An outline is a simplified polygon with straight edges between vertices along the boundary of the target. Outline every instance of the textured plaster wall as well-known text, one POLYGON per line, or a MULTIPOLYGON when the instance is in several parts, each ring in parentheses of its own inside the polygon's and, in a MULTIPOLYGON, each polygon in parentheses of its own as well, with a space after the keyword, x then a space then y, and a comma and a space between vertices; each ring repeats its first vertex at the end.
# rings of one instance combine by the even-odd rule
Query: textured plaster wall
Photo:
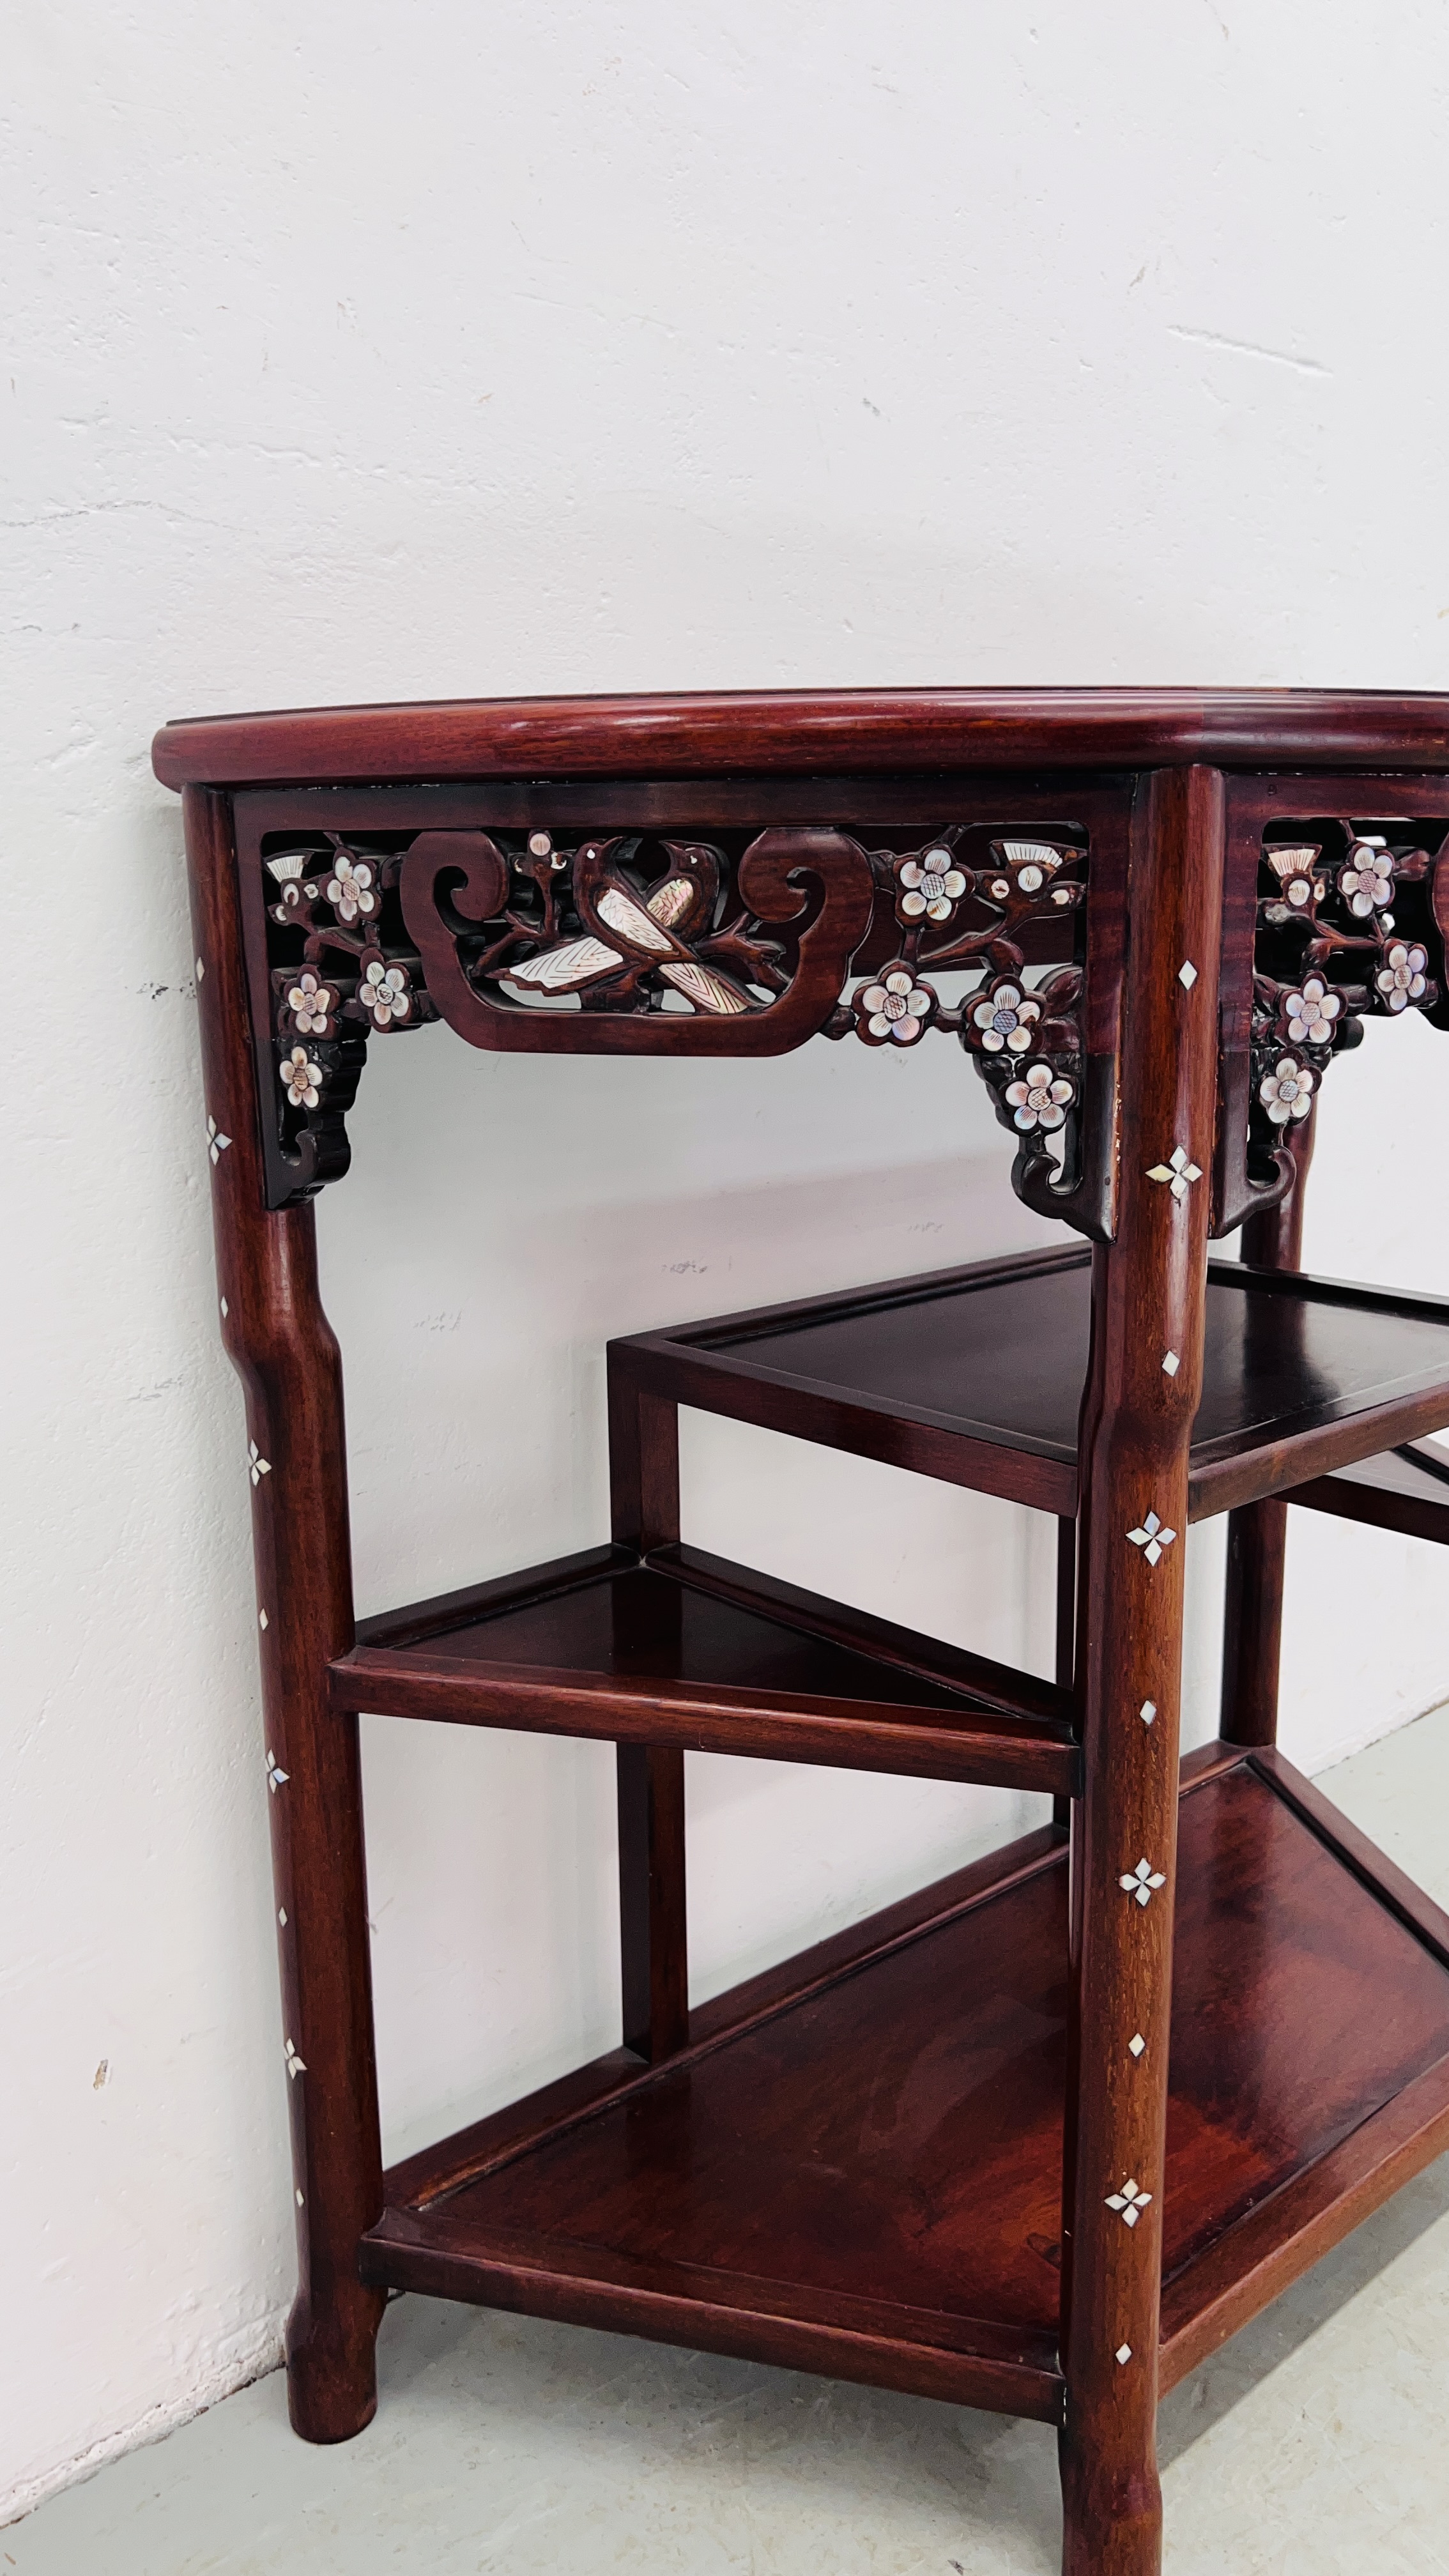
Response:
MULTIPOLYGON (((218 1350, 177 806, 150 779, 148 735, 168 713, 415 694, 806 682, 1129 680, 1449 685, 1449 579, 1442 539, 1445 218, 1441 172, 1449 29, 1439 7, 1194 0, 1021 11, 640 1, 404 11, 363 0, 202 12, 18 0, 0 114, 9 229, 0 378, 7 1068, 4 1779, 0 1795, 0 2140, 8 2327, 0 2351, 0 2500, 16 2510, 85 2463, 182 2415, 272 2359, 293 2275, 239 1391, 218 1350)), ((323 1280, 349 1358, 358 1596, 366 1609, 595 1539, 604 1529, 601 1354, 608 1332, 1021 1245, 1037 1230, 1008 1192, 1006 1144, 949 1048, 890 1063, 818 1042, 777 1066, 740 1069, 486 1060, 433 1031, 372 1066, 354 1121, 355 1173, 319 1211, 323 1280)), ((410 2140, 616 2037, 609 1758, 599 1749, 389 1727, 366 1729, 380 2038, 389 2140, 410 2140)), ((1050 1538, 1023 1514, 739 1429, 689 1423, 687 1500, 696 1536, 1006 1656, 1046 1654, 1050 1538)), ((696 1980, 704 1992, 1017 1827, 1028 1801, 700 1759, 690 1775, 696 1980)), ((1423 1708, 1444 1688, 1445 1572, 1408 1544, 1314 1520, 1293 1536, 1286 1743, 1311 1768, 1423 1708)), ((1449 1227, 1430 1152, 1446 1062, 1422 1027, 1379 1031, 1333 1079, 1307 1253, 1327 1270, 1441 1286, 1449 1227)), ((1213 1534, 1195 1540, 1189 1731, 1211 1729, 1213 1534)))

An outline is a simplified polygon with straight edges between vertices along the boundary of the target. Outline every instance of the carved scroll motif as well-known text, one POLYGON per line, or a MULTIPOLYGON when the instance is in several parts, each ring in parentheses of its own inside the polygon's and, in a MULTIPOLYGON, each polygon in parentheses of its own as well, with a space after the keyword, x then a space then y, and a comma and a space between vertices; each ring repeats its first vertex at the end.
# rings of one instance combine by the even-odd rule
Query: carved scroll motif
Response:
POLYGON ((822 1030, 876 1047, 912 1046, 928 1028, 957 1036, 973 1058, 1018 1149, 1013 1181, 1030 1203, 1079 1223, 1082 1104, 1080 913, 1086 852, 1063 840, 988 838, 955 825, 911 851, 870 851, 832 826, 788 826, 703 840, 633 832, 559 837, 547 830, 426 829, 411 836, 323 835, 263 850, 277 1124, 267 1152, 273 1205, 306 1195, 347 1169, 346 1123, 371 1037, 396 1035, 440 1017, 471 1044, 501 1050, 755 1056, 785 1052, 822 1030), (883 963, 843 998, 852 960, 866 941, 883 963), (949 1002, 929 979, 932 973, 957 979, 949 1002), (1027 964, 1078 957, 1043 977, 1027 964))
POLYGON ((1414 825, 1389 823, 1362 828, 1346 817, 1330 824, 1323 839, 1292 838, 1279 826, 1265 838, 1260 873, 1253 979, 1248 1178, 1274 1195, 1292 1172, 1282 1150, 1296 1125, 1308 1115, 1331 1058, 1360 1043, 1366 1016, 1399 1017, 1412 1009, 1443 1017, 1440 977, 1449 918, 1449 839, 1432 855, 1416 842, 1414 825))
POLYGON ((787 1051, 821 1029, 834 1007, 851 958, 869 926, 874 896, 870 861, 849 836, 821 826, 765 830, 733 862, 715 843, 631 834, 585 837, 566 849, 540 829, 516 852, 488 833, 427 832, 415 839, 400 870, 403 913, 439 1013, 470 1043, 491 1048, 750 1056, 787 1051))

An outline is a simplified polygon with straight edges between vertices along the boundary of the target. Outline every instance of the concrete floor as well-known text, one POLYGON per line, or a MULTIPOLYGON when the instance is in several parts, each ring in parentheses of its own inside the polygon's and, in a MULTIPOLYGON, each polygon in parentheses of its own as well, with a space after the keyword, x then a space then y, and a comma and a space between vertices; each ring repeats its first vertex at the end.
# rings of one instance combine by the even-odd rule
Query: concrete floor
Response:
MULTIPOLYGON (((364 2437, 335 2451, 309 2450, 288 2433, 281 2375, 271 2376, 0 2532, 0 2576, 421 2576, 537 2576, 625 2570, 636 2576, 1055 2576, 1060 2551, 1054 2437, 1047 2428, 598 2334, 405 2298, 393 2307, 380 2336, 380 2413, 364 2437)), ((1161 2423, 1170 2576, 1449 2576, 1449 2155, 1370 2221, 1164 2404, 1161 2423)), ((1442 1903, 1449 1904, 1449 1708, 1324 1775, 1329 1794, 1442 1903)))

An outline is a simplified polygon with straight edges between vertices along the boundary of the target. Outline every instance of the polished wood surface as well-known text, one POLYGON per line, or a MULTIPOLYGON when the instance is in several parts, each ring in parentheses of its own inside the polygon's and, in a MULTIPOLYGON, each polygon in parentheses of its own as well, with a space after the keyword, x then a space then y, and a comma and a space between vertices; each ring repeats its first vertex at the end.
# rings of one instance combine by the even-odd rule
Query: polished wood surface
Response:
MULTIPOLYGON (((1289 1501, 1281 1495, 1246 1504, 1229 1514, 1223 1634, 1224 1638, 1219 1732, 1226 1740, 1266 1746, 1276 1741, 1289 1501)), ((1317 1103, 1287 1141, 1294 1163, 1293 1185, 1275 1209, 1251 1216, 1242 1229, 1241 1256, 1249 1267, 1296 1271, 1300 1266, 1306 1185, 1314 1149, 1317 1103)))
POLYGON ((168 723, 152 745, 155 772, 168 786, 512 775, 594 775, 746 769, 832 772, 967 768, 1141 769, 1196 760, 1226 767, 1308 764, 1321 768, 1449 766, 1449 698, 1425 693, 1121 689, 761 692, 429 702, 220 716, 168 723))
MULTIPOLYGON (((1080 1775, 1067 1691, 690 1548, 664 1548, 644 1563, 617 1545, 363 1624, 355 1647, 330 1665, 332 1705, 345 1710, 612 1739, 623 1745, 704 1749, 1073 1794, 1080 1775)), ((682 1842, 665 1862, 657 1838, 681 1836, 682 1782, 626 1767, 620 1773, 629 1943, 645 1941, 652 1908, 666 1908, 645 1944, 654 1965, 630 1972, 636 1998, 657 1981, 665 1948, 683 1943, 682 1842)), ((676 1971, 668 2029, 678 2032, 683 1971, 676 1971)), ((628 2027, 641 2028, 637 2000, 628 2027)))
MULTIPOLYGON (((636 1338, 619 1346, 660 1394, 1063 1514, 1076 1512, 1078 1418, 1086 1379, 1092 1294, 1088 1253, 1076 1248, 977 1265, 636 1338)), ((1191 1436, 1189 1520, 1277 1491, 1449 1421, 1449 1302, 1214 1261, 1208 1266, 1202 1396, 1191 1436)))
POLYGON ((1205 1326, 1209 1146, 1216 1104, 1218 934, 1222 908, 1223 792, 1220 773, 1198 768, 1153 774, 1134 813, 1130 887, 1134 926, 1124 976, 1118 1236, 1092 1250, 1091 1334, 1080 1419, 1076 1676, 1085 1783, 1072 1819, 1063 2199, 1062 2340, 1071 2397, 1059 2438, 1064 2515, 1063 2576, 1155 2576, 1161 2553, 1161 2502, 1155 2450, 1169 2021, 1177 1896, 1178 1740, 1190 1444, 1207 1381, 1205 1326))
POLYGON ((1417 1441, 1293 1488, 1289 1500, 1296 1505, 1441 1544, 1449 1544, 1449 1449, 1430 1441, 1417 1441))
MULTIPOLYGON (((386 2213, 363 2258, 373 2279, 598 2323, 1038 2414, 1059 2416, 1060 2191, 1067 2004, 1065 1855, 1049 1834, 839 1940, 708 2007, 689 2052, 657 2071, 611 2059, 390 2173, 386 2213)), ((1295 2254, 1281 2215, 1295 2191, 1312 2199, 1317 2252, 1449 2135, 1449 1969, 1241 1753, 1183 1795, 1164 2195, 1164 2372, 1171 2378, 1199 2325, 1217 2334, 1224 2301, 1269 2297, 1295 2254)))
POLYGON ((1449 1021, 1449 698, 1356 693, 944 690, 496 701, 229 717, 164 728, 156 770, 186 791, 221 1316, 247 1395, 266 1758, 301 2276, 287 2339, 292 2420, 312 2440, 345 2439, 373 2409, 373 2335, 388 2287, 481 2299, 1043 2416, 1061 2432, 1065 2576, 1160 2576, 1155 2399, 1449 2139, 1449 1924, 1273 1750, 1288 1501, 1442 1540, 1449 1502, 1449 1304, 1299 1275, 1303 1172, 1322 1085, 1373 1016, 1449 1021), (347 1117, 373 1045, 441 1018, 469 1043, 542 1053, 765 1056, 811 1039, 962 1050, 1012 1138, 1017 1195, 1089 1243, 617 1341, 609 1352, 610 1543, 353 1626, 340 1361, 318 1299, 309 1196, 348 1169, 347 1117), (382 2178, 379 2166, 356 1714, 360 1711, 597 1737, 617 1746, 622 2046, 382 2178), (1058 1518, 1058 1580, 1040 1606, 1040 1681, 693 1549, 679 1519, 678 1406, 697 1406, 1019 1501, 1058 1518), (688 1747, 1045 1790, 1055 1821, 1024 1844, 690 2011, 684 1753, 688 1747), (1177 1766, 1186 1524, 1230 1512, 1222 1742, 1177 1766), (1242 1228, 1245 1264, 1206 1261, 1206 1243, 1242 1228))
POLYGON ((228 809, 223 800, 190 789, 185 806, 222 1338, 247 1391, 246 1441, 237 1430, 237 1472, 250 1477, 264 1732, 255 1753, 269 1815, 286 2049, 284 2083, 290 2117, 299 2280, 287 2327, 289 2405, 295 2429, 314 2442, 350 2439, 376 2410, 374 2346, 383 2300, 357 2280, 356 2241, 382 2205, 357 1720, 328 1705, 326 1661, 352 1644, 353 1614, 340 1353, 319 1301, 313 1210, 265 1211, 228 809))

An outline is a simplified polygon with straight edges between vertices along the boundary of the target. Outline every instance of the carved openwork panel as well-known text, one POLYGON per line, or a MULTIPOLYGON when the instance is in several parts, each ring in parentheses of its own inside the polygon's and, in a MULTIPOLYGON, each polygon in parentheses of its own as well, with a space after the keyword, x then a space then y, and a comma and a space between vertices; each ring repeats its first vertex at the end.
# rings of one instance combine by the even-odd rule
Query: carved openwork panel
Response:
POLYGON ((1330 1060, 1361 1042, 1366 1017, 1396 1018, 1417 1010, 1444 1024, 1444 935, 1449 913, 1449 844, 1439 824, 1416 820, 1337 817, 1300 828, 1270 824, 1262 841, 1253 958, 1248 1119, 1248 1177, 1258 1187, 1272 1186, 1281 1171, 1281 1148, 1311 1108, 1330 1060))
POLYGON ((1089 1069, 1084 996, 1087 829, 973 820, 857 831, 803 818, 747 827, 621 829, 616 815, 599 831, 544 822, 370 830, 260 825, 242 836, 243 884, 270 1204, 302 1198, 347 1169, 346 1121, 370 1044, 442 1019, 472 1044, 499 1050, 751 1055, 784 1052, 819 1032, 904 1051, 932 1032, 953 1036, 973 1060, 1018 1148, 1013 1178, 1023 1197, 1093 1233, 1104 1230, 1111 1044, 1089 1069), (1092 1172, 1086 1137, 1103 1143, 1092 1172))

